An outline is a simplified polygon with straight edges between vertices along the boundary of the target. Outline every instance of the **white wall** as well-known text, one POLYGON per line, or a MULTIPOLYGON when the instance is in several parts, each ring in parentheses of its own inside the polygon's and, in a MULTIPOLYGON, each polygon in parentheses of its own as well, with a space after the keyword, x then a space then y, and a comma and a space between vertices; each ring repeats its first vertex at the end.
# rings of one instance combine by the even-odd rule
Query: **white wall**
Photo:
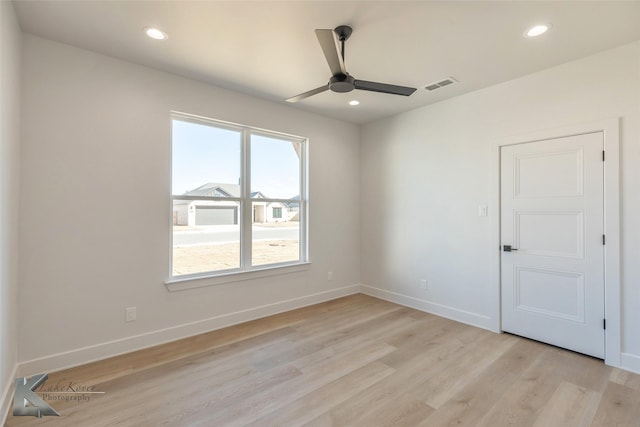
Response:
POLYGON ((359 277, 359 206, 353 201, 359 198, 359 127, 323 117, 25 34, 24 39, 24 67, 20 263, 20 307, 25 307, 20 316, 19 358, 28 373, 72 364, 199 331, 358 290, 359 277), (170 201, 170 110, 189 113, 309 137, 310 141, 310 250, 312 266, 306 271, 179 292, 168 292, 164 284, 169 274, 171 208, 170 201), (124 308, 137 306, 138 322, 124 323, 124 308), (327 281, 328 270, 334 271, 333 281, 327 281), (350 206, 336 211, 335 206, 350 206))
POLYGON ((18 229, 19 175, 20 153, 20 115, 21 33, 11 2, 4 1, 0 3, 0 184, 0 398, 0 423, 2 423, 10 400, 9 390, 12 383, 17 360, 18 274, 18 229))
POLYGON ((640 336, 637 332, 640 319, 640 195, 637 188, 640 178, 640 42, 631 44, 495 86, 364 126, 361 141, 362 221, 361 282, 367 285, 366 292, 401 301, 490 329, 498 324, 499 307, 495 255, 497 248, 492 240, 495 212, 490 212, 488 217, 478 217, 478 204, 490 205, 497 192, 495 177, 497 141, 509 136, 621 116, 621 179, 623 326, 623 365, 640 372, 640 336), (428 293, 418 287, 420 278, 428 279, 428 293))

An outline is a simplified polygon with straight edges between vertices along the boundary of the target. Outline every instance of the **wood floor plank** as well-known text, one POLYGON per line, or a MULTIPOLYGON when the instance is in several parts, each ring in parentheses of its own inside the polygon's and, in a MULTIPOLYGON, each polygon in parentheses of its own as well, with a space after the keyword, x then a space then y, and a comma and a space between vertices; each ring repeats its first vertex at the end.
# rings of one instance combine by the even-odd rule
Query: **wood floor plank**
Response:
POLYGON ((592 426, 595 427, 637 427, 640 423, 640 395, 631 388, 618 384, 610 382, 602 395, 592 426))
MULTIPOLYGON (((436 374, 439 370, 439 363, 460 351, 464 345, 455 337, 441 337, 439 341, 425 350, 420 354, 406 361, 401 365, 396 366, 396 373, 339 405, 328 414, 332 425, 345 426, 357 424, 361 418, 375 411, 397 396, 406 394, 407 387, 416 382, 421 382, 436 374)), ((379 360, 384 363, 388 355, 379 360)))
POLYGON ((612 369, 614 368, 604 365, 602 360, 588 356, 579 354, 556 347, 548 346, 547 351, 548 355, 553 357, 553 362, 564 367, 556 373, 566 381, 587 389, 602 392, 607 385, 612 369))
POLYGON ((315 427, 442 426, 498 427, 507 426, 561 427, 640 426, 640 376, 604 365, 602 361, 507 334, 497 334, 360 294, 346 297, 59 372, 50 373, 45 387, 67 382, 94 387, 105 394, 92 395, 86 400, 50 401, 63 416, 42 418, 9 416, 4 426, 142 427, 173 426, 311 426, 315 427))
POLYGON ((613 382, 631 388, 635 390, 640 390, 640 375, 635 374, 615 368, 613 368, 609 379, 613 382))
POLYGON ((546 404, 562 382, 561 367, 554 356, 558 354, 547 348, 535 362, 525 370, 522 374, 506 391, 489 412, 477 423, 478 427, 492 427, 498 425, 508 425, 529 426, 533 424, 546 404))
POLYGON ((506 393, 507 389, 511 386, 522 376, 523 372, 537 360, 544 350, 544 345, 527 341, 523 341, 512 347, 495 361, 480 374, 470 380, 465 387, 419 425, 424 426, 446 426, 450 425, 469 426, 476 426, 479 420, 491 410, 499 399, 506 393))
POLYGON ((477 376, 498 358, 511 348, 518 341, 514 338, 507 336, 498 336, 491 334, 483 334, 482 338, 475 342, 473 352, 461 352, 447 364, 443 364, 437 375, 430 378, 416 387, 416 394, 430 406, 437 409, 451 399, 454 395, 468 384, 469 379, 477 376))
POLYGON ((385 340, 389 344, 396 347, 396 351, 384 357, 383 362, 388 365, 394 367, 398 367, 411 360, 421 355, 431 348, 439 346, 442 342, 452 338, 462 347, 467 340, 472 340, 478 337, 477 330, 468 328, 462 324, 450 321, 450 320, 433 316, 422 320, 423 324, 418 324, 414 327, 385 340))
POLYGON ((284 407, 273 412, 247 425, 257 427, 268 425, 269 426, 286 425, 290 427, 303 425, 331 409, 337 405, 391 375, 395 370, 379 362, 372 362, 306 395, 284 407))
POLYGON ((217 413, 199 420, 193 425, 227 425, 233 423, 244 425, 253 422, 266 415, 302 397, 311 392, 379 359, 386 354, 394 350, 394 348, 382 343, 374 343, 357 347, 355 350, 341 354, 321 363, 305 368, 302 376, 293 379, 282 383, 265 392, 255 394, 243 400, 223 408, 217 413))
POLYGON ((547 403, 542 408, 540 414, 533 423, 533 427, 587 427, 591 425, 600 398, 600 394, 594 391, 586 389, 565 381, 562 381, 547 403))
POLYGON ((341 424, 344 425, 351 425, 354 427, 369 427, 373 426, 382 427, 412 427, 418 424, 436 410, 426 404, 421 400, 407 394, 403 393, 390 398, 384 403, 368 412, 363 416, 355 420, 353 424, 341 424))
POLYGON ((404 309, 399 306, 384 304, 379 301, 364 301, 359 304, 354 304, 339 311, 326 312, 314 317, 314 322, 300 322, 294 327, 300 334, 312 336, 317 338, 325 334, 349 327, 354 327, 360 324, 390 313, 404 309))
POLYGON ((313 353, 298 358, 292 362, 294 366, 304 370, 306 366, 312 365, 329 359, 342 352, 347 351, 356 345, 366 342, 386 342, 385 338, 391 334, 400 334, 416 325, 416 320, 405 316, 402 311, 394 311, 370 320, 366 323, 358 324, 354 326, 336 330, 326 335, 321 336, 316 342, 320 345, 320 349, 313 353))

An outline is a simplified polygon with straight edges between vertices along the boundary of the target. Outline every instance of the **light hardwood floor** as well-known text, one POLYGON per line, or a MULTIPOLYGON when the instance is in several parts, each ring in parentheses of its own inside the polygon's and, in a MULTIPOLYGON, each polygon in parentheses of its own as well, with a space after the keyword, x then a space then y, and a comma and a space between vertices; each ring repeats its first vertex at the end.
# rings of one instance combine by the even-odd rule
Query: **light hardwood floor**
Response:
POLYGON ((299 426, 539 426, 640 426, 640 376, 605 366, 602 361, 507 334, 496 334, 359 294, 52 374, 43 387, 90 386, 105 394, 88 394, 88 401, 49 401, 62 417, 8 417, 7 426, 299 426))

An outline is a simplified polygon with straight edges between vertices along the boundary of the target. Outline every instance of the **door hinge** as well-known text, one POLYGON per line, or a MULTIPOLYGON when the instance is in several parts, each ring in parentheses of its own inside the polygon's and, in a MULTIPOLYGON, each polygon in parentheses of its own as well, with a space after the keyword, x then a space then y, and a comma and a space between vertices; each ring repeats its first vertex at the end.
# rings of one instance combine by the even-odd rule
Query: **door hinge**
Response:
POLYGON ((606 243, 605 235, 603 233, 602 238, 602 244, 605 245, 606 243))
POLYGON ((602 154, 602 161, 605 161, 605 152, 603 149, 602 154))
POLYGON ((603 329, 607 330, 606 329, 606 319, 603 319, 603 329))

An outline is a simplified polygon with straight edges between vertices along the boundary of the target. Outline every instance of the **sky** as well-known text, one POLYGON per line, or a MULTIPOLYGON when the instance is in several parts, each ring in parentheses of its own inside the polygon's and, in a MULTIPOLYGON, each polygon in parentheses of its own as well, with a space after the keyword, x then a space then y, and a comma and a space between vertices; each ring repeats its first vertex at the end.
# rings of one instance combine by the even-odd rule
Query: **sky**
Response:
MULTIPOLYGON (((172 159, 172 191, 176 196, 208 183, 217 183, 238 184, 241 174, 241 132, 173 119, 172 136, 173 140, 172 159)), ((299 160, 291 141, 257 135, 251 135, 250 151, 251 155, 251 192, 260 191, 266 198, 292 198, 300 194, 299 170, 299 160)))

